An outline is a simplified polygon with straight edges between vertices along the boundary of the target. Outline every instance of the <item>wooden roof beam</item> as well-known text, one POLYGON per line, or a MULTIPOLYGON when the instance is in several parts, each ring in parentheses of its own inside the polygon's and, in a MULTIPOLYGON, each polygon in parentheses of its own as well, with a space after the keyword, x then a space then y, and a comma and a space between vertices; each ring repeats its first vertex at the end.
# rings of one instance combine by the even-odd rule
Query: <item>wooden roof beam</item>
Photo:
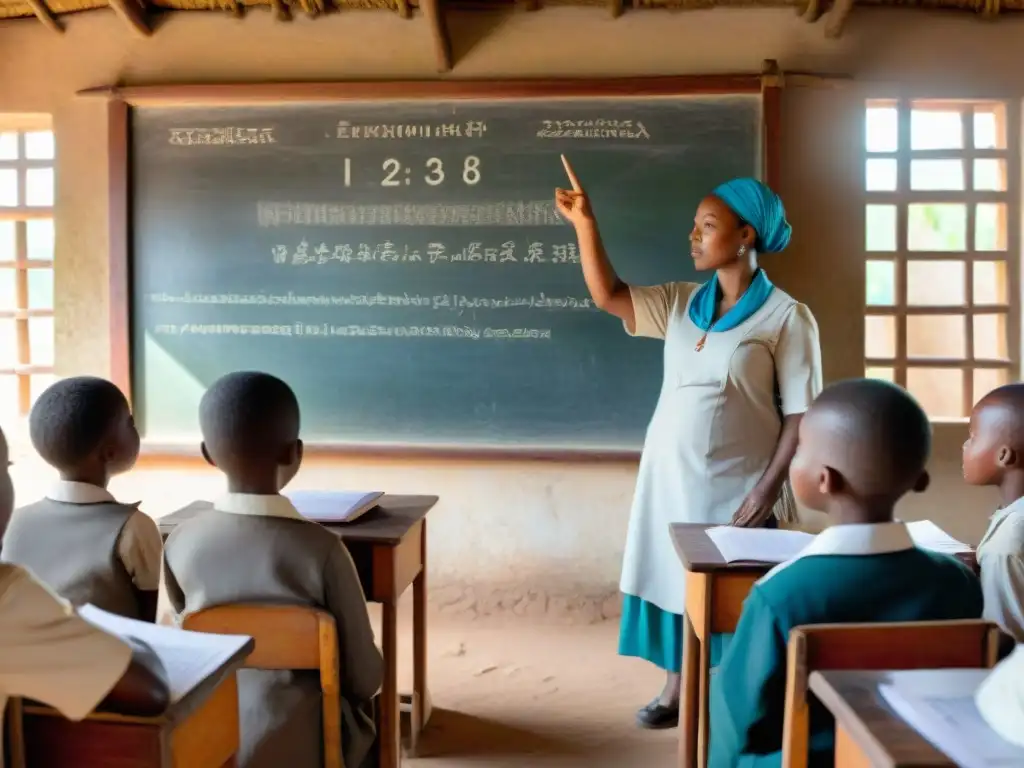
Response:
POLYGON ((150 36, 152 32, 146 13, 144 9, 138 0, 108 0, 110 7, 125 21, 143 36, 150 36))
POLYGON ((420 0, 420 4, 431 31, 437 62, 437 68, 440 73, 446 73, 451 71, 453 64, 451 43, 441 4, 443 0, 420 0))
POLYGON ((58 33, 64 33, 63 26, 45 4, 44 0, 25 0, 35 15, 45 26, 58 33))

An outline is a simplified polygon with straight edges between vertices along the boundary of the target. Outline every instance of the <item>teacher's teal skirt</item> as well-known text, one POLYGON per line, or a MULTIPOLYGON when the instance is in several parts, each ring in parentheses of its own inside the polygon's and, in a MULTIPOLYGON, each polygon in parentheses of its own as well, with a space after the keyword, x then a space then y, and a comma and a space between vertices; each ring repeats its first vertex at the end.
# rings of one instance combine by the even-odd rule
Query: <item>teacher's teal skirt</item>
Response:
MULTIPOLYGON (((679 673, 681 669, 683 642, 682 616, 663 610, 657 606, 637 596, 624 594, 620 629, 618 653, 623 656, 641 658, 668 672, 679 673)), ((712 668, 718 665, 731 635, 716 634, 711 637, 710 651, 712 668)))

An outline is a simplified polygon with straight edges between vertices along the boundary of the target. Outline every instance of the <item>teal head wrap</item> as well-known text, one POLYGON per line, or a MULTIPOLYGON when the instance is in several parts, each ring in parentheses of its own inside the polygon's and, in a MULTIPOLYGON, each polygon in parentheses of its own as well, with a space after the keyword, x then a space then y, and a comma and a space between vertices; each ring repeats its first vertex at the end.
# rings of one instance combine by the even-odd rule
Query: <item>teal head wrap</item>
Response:
POLYGON ((786 218, 784 206, 779 196, 763 183, 753 178, 737 178, 719 185, 712 193, 721 199, 737 216, 752 227, 758 236, 755 245, 756 250, 761 253, 775 253, 783 251, 789 243, 791 237, 792 229, 786 218))

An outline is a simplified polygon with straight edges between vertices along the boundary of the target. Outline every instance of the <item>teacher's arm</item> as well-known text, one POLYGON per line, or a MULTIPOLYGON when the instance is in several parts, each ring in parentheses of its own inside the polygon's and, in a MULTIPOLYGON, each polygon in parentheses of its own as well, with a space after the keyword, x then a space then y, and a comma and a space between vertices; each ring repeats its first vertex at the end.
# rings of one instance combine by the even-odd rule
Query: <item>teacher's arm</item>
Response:
POLYGON ((745 527, 757 527, 765 524, 770 517, 788 475, 789 467, 797 449, 800 420, 822 389, 821 355, 818 328, 814 317, 805 305, 797 304, 791 311, 784 324, 774 351, 776 381, 778 385, 782 415, 782 427, 770 462, 755 486, 733 517, 732 524, 745 527))
POLYGON ((556 207, 559 213, 574 226, 580 249, 582 269, 587 287, 596 306, 600 309, 621 319, 630 333, 636 333, 636 319, 630 286, 618 277, 607 255, 589 199, 564 154, 562 160, 571 185, 571 189, 556 189, 555 196, 556 207))

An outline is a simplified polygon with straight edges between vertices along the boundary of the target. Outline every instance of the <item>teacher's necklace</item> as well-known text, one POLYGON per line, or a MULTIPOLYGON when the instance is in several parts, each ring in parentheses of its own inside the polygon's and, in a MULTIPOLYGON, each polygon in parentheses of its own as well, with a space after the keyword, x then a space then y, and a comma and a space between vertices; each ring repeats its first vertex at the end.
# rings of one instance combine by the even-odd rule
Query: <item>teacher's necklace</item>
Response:
POLYGON ((710 333, 721 319, 727 314, 729 310, 723 310, 716 319, 712 322, 710 324, 698 341, 695 347, 695 352, 701 352, 707 341, 709 333, 710 333))
POLYGON ((712 323, 699 339, 695 347, 695 352, 700 352, 704 347, 706 343, 708 336, 709 332, 714 328, 715 323, 712 323))

